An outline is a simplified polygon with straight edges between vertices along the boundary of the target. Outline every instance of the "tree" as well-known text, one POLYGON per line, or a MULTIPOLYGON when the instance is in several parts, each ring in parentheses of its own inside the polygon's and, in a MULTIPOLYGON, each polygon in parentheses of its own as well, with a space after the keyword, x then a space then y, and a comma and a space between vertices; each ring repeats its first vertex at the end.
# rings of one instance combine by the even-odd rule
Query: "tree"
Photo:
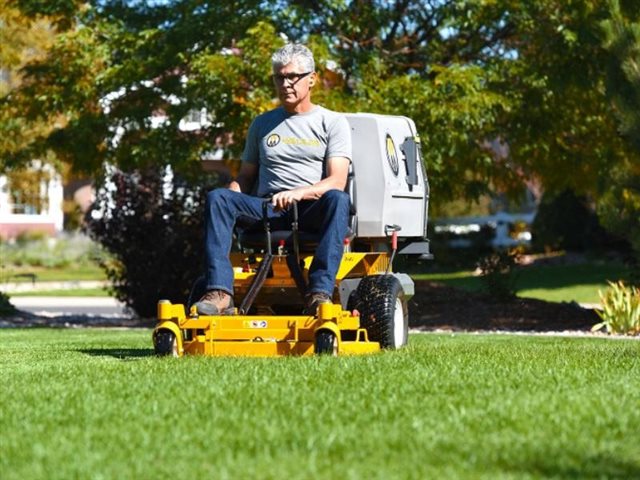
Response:
MULTIPOLYGON (((273 105, 268 60, 272 48, 284 41, 277 34, 284 31, 290 39, 308 41, 315 49, 325 87, 315 93, 319 101, 335 109, 403 114, 415 119, 423 136, 425 159, 432 178, 433 194, 440 199, 474 198, 490 188, 519 189, 524 178, 538 176, 549 189, 560 191, 569 186, 580 192, 597 192, 599 175, 628 154, 615 133, 615 121, 604 90, 602 67, 605 57, 598 35, 599 24, 609 13, 600 2, 563 2, 552 0, 524 4, 516 0, 443 2, 422 0, 309 2, 292 0, 275 2, 203 3, 193 0, 176 0, 162 3, 98 2, 70 13, 68 1, 46 11, 79 19, 78 27, 65 32, 47 59, 24 70, 28 82, 11 100, 30 118, 66 118, 52 134, 31 143, 31 151, 49 147, 80 170, 95 171, 105 159, 129 169, 155 162, 171 163, 179 169, 192 169, 212 144, 222 144, 236 159, 249 121, 255 114, 273 105), (178 127, 182 118, 194 111, 206 112, 210 122, 198 132, 183 132, 178 127), (499 139, 510 144, 510 158, 499 158, 486 142, 499 139)), ((39 2, 23 2, 33 14, 39 2)))
POLYGON ((598 211, 604 224, 608 229, 629 240, 635 252, 635 264, 636 270, 640 259, 640 164, 637 160, 637 155, 640 151, 640 12, 634 2, 620 2, 616 0, 609 2, 612 17, 601 23, 604 34, 604 45, 609 53, 607 68, 607 90, 615 109, 616 116, 619 121, 619 132, 635 149, 636 155, 630 155, 627 160, 616 165, 610 173, 598 206, 598 211))
POLYGON ((604 34, 604 45, 609 53, 607 67, 607 89, 615 108, 615 112, 620 124, 620 132, 634 145, 636 149, 640 150, 640 14, 635 3, 629 2, 621 5, 618 0, 609 1, 611 17, 601 23, 604 34))
MULTIPOLYGON (((11 2, 0 0, 0 99, 5 98, 21 85, 23 76, 21 71, 24 66, 43 59, 55 38, 55 29, 50 19, 42 16, 35 19, 26 16, 11 2)), ((51 126, 45 122, 30 121, 24 117, 17 105, 4 101, 0 110, 0 165, 3 171, 8 167, 24 167, 33 159, 27 155, 23 155, 23 151, 29 143, 48 134, 51 130, 51 126)))
MULTIPOLYGON (((21 112, 18 116, 30 122, 44 122, 57 125, 54 130, 32 141, 21 149, 22 156, 18 161, 50 149, 78 171, 98 172, 103 162, 108 161, 128 169, 159 163, 171 163, 176 169, 188 169, 198 165, 203 152, 217 142, 228 143, 237 150, 232 141, 235 124, 245 125, 243 111, 255 105, 243 106, 244 95, 237 96, 235 90, 242 89, 243 77, 236 77, 233 88, 228 84, 233 72, 224 61, 206 61, 217 55, 219 60, 235 56, 228 49, 258 21, 258 1, 245 1, 244 12, 235 11, 233 5, 220 1, 204 9, 197 0, 164 3, 153 7, 140 3, 112 2, 79 8, 71 13, 77 20, 76 27, 63 32, 44 60, 25 66, 23 85, 4 102, 3 108, 21 112), (186 132, 178 127, 190 111, 207 109, 209 124, 198 131, 186 132), (196 75, 203 66, 210 68, 206 95, 200 87, 196 75)), ((37 2, 28 2, 31 13, 38 12, 37 2)), ((234 66, 247 70, 238 60, 234 66)), ((268 38, 271 45, 278 39, 268 38)))
POLYGON ((308 42, 316 54, 322 83, 314 95, 318 102, 339 110, 401 114, 414 118, 423 139, 423 152, 430 177, 434 208, 448 199, 475 198, 489 190, 520 191, 524 181, 536 177, 548 192, 561 192, 566 188, 598 198, 608 189, 609 174, 627 163, 637 164, 640 154, 619 134, 615 110, 607 93, 607 65, 614 53, 633 59, 636 51, 610 39, 604 43, 603 25, 616 19, 615 5, 595 0, 525 2, 513 0, 443 2, 439 0, 337 0, 318 2, 303 0, 204 2, 197 0, 169 0, 162 2, 43 0, 21 0, 16 3, 22 13, 34 19, 47 14, 58 33, 45 58, 33 60, 22 69, 22 83, 0 102, 2 138, 10 138, 37 125, 48 125, 15 144, 0 144, 1 165, 16 165, 50 150, 78 171, 97 172, 105 161, 131 172, 169 164, 185 179, 199 176, 201 158, 215 145, 224 147, 230 158, 238 158, 250 118, 274 105, 269 60, 271 51, 287 39, 308 42), (190 114, 205 119, 201 129, 187 131, 179 125, 190 114), (509 155, 498 155, 490 146, 493 141, 508 145, 509 155))

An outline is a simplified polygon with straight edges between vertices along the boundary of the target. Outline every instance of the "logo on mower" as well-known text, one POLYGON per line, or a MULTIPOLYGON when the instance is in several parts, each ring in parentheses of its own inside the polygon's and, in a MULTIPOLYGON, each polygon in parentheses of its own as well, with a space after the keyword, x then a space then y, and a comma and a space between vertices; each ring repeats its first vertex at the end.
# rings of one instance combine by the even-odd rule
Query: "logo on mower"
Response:
POLYGON ((388 162, 394 175, 397 176, 399 172, 399 166, 398 157, 393 139, 388 133, 386 139, 386 154, 388 162))
POLYGON ((252 320, 250 321, 245 321, 244 324, 245 328, 258 329, 263 329, 268 327, 268 324, 266 320, 252 320))
POLYGON ((273 147, 277 145, 280 141, 280 136, 277 134, 272 134, 267 138, 266 143, 268 147, 273 147))

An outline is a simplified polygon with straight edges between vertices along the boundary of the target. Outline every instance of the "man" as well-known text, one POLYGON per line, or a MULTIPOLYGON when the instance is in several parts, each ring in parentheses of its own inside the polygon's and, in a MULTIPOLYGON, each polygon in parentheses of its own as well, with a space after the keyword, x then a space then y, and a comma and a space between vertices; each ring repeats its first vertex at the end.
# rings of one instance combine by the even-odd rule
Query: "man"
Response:
POLYGON ((239 217, 248 217, 259 221, 263 216, 262 207, 265 198, 271 198, 268 212, 272 229, 290 229, 287 210, 297 201, 299 212, 299 225, 302 230, 318 231, 321 236, 309 273, 309 291, 305 299, 307 313, 314 314, 318 304, 330 302, 348 228, 349 196, 344 192, 351 158, 351 143, 350 130, 346 117, 311 103, 311 90, 317 81, 313 56, 308 48, 299 44, 288 44, 274 53, 272 57, 273 81, 282 106, 257 117, 250 126, 238 178, 225 187, 208 193, 206 214, 207 293, 195 304, 199 313, 205 315, 233 314, 233 271, 229 258, 234 224, 239 217), (256 196, 250 195, 257 179, 256 196))

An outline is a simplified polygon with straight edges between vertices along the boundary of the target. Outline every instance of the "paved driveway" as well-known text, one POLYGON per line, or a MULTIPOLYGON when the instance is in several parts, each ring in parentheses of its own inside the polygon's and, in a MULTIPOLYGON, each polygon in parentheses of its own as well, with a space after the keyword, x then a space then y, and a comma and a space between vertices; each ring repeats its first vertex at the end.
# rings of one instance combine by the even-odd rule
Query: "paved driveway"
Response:
POLYGON ((15 296, 10 298, 11 303, 17 308, 24 311, 38 315, 54 316, 61 315, 85 315, 108 316, 125 316, 127 313, 121 303, 114 299, 109 297, 28 297, 15 296))

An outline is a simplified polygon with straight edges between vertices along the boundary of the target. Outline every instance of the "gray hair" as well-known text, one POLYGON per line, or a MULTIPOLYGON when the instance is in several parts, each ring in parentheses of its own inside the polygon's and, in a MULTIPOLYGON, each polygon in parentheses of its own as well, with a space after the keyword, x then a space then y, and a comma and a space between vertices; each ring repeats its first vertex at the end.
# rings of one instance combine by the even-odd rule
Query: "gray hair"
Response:
POLYGON ((313 55, 309 48, 301 44, 294 44, 290 43, 279 49, 271 56, 272 67, 274 70, 278 68, 283 67, 293 62, 297 63, 306 72, 310 72, 315 70, 315 63, 313 55))

